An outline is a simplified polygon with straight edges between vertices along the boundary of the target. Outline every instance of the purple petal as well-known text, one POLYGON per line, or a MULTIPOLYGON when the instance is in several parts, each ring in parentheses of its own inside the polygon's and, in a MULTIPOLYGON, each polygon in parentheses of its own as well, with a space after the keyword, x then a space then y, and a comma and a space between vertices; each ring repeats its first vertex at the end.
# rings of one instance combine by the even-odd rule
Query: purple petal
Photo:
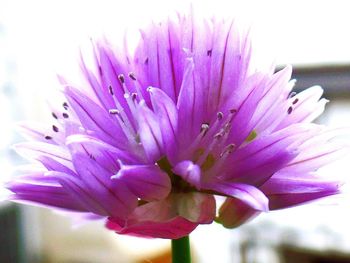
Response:
POLYGON ((131 113, 124 98, 124 90, 119 80, 118 79, 118 75, 123 74, 127 74, 128 72, 126 68, 127 62, 122 58, 124 58, 123 54, 119 52, 116 48, 112 52, 110 49, 110 44, 106 41, 100 41, 96 42, 98 57, 99 55, 100 77, 102 86, 107 92, 110 85, 112 88, 114 94, 124 110, 126 114, 130 119, 131 113))
POLYGON ((210 77, 209 94, 208 98, 209 102, 208 107, 213 111, 217 111, 218 106, 223 104, 230 105, 230 107, 238 107, 243 101, 239 99, 245 97, 246 91, 249 92, 246 87, 243 88, 242 83, 247 74, 250 58, 250 44, 246 34, 241 36, 234 21, 220 22, 214 23, 213 34, 213 47, 211 53, 210 77), (237 93, 238 97, 235 96, 237 93))
POLYGON ((83 131, 81 125, 77 122, 79 121, 74 121, 65 119, 64 122, 64 127, 65 137, 67 137, 74 134, 85 134, 85 131, 83 131))
POLYGON ((121 180, 117 183, 109 178, 113 175, 96 161, 80 154, 73 155, 73 162, 76 170, 80 177, 81 182, 83 183, 84 187, 97 202, 102 205, 110 216, 125 218, 129 214, 130 214, 137 204, 137 197, 129 191, 125 184, 121 180))
POLYGON ((175 154, 177 150, 177 146, 178 142, 177 138, 178 128, 178 115, 176 106, 172 100, 160 89, 154 88, 149 88, 153 109, 156 116, 161 130, 164 147, 166 154, 171 161, 175 159, 175 154))
POLYGON ((73 199, 80 203, 84 206, 86 210, 96 214, 106 216, 109 214, 106 208, 93 196, 93 192, 91 192, 86 188, 84 183, 79 179, 77 177, 59 172, 48 172, 48 174, 56 179, 73 199))
POLYGON ((172 170, 175 174, 179 176, 186 181, 197 188, 198 190, 201 189, 201 182, 202 184, 201 177, 201 171, 200 167, 192 162, 192 161, 187 160, 181 162, 177 164, 176 165, 172 170))
POLYGON ((319 115, 323 112, 324 106, 327 101, 323 99, 319 101, 323 93, 323 89, 318 86, 314 86, 289 99, 290 107, 288 111, 291 109, 291 113, 285 112, 285 118, 278 126, 275 130, 281 129, 290 125, 294 123, 300 123, 304 122, 307 123, 313 121, 319 115), (298 101, 294 104, 292 103, 298 101))
MULTIPOLYGON (((235 44, 234 46, 228 45, 229 41, 233 38, 230 38, 233 22, 229 23, 215 23, 213 33, 213 47, 211 51, 210 77, 208 103, 208 106, 211 111, 216 111, 221 102, 225 87, 222 82, 226 81, 225 77, 226 66, 229 67, 228 64, 234 68, 230 70, 238 70, 240 69, 233 65, 237 60, 236 48, 239 49, 239 45, 235 44), (226 59, 231 62, 227 63, 226 59), (231 58, 232 54, 233 55, 232 60, 231 58), (231 54, 228 55, 229 51, 231 54)), ((237 83, 235 83, 235 79, 237 76, 235 73, 230 75, 229 79, 232 80, 231 87, 237 88, 237 83)), ((236 42, 238 39, 236 37, 236 42)))
POLYGON ((337 194, 339 193, 339 190, 338 185, 332 184, 328 184, 322 191, 318 191, 305 193, 296 193, 276 194, 268 195, 269 201, 269 206, 271 210, 274 210, 287 208, 303 204, 312 201, 325 197, 337 194))
POLYGON ((284 168, 283 171, 292 171, 296 173, 314 171, 334 161, 338 160, 342 158, 349 153, 349 149, 341 145, 333 144, 335 145, 327 145, 319 146, 316 152, 310 149, 300 153, 297 157, 284 168))
MULTIPOLYGON (((108 167, 112 163, 116 164, 117 159, 123 162, 131 164, 138 163, 142 163, 146 161, 139 156, 135 155, 132 151, 128 151, 122 150, 96 138, 91 136, 78 134, 69 136, 68 136, 66 140, 66 144, 71 151, 72 152, 89 153, 89 155, 95 158, 101 158, 99 162, 107 162, 107 166, 103 165, 101 166, 108 167)), ((114 165, 114 167, 119 167, 119 165, 114 165)))
MULTIPOLYGON (((103 87, 100 82, 95 75, 88 67, 84 59, 82 52, 80 52, 80 64, 83 75, 86 79, 94 93, 97 98, 98 98, 102 105, 105 109, 107 111, 112 108, 113 108, 113 100, 110 93, 109 92, 107 86, 103 87)), ((96 65, 94 66, 98 66, 98 60, 96 56, 96 52, 92 52, 94 53, 94 61, 96 65)), ((95 48, 93 44, 92 45, 92 49, 94 49, 95 48)))
POLYGON ((305 125, 307 126, 299 126, 291 127, 282 131, 266 136, 257 138, 246 146, 239 149, 230 156, 226 162, 227 166, 223 172, 221 177, 227 180, 232 180, 236 182, 246 182, 250 184, 259 185, 263 183, 276 172, 290 162, 297 154, 296 150, 298 145, 306 139, 310 137, 317 132, 317 129, 310 129, 314 126, 305 125))
POLYGON ((230 197, 233 197, 241 201, 255 210, 261 211, 265 211, 265 212, 269 210, 268 205, 269 202, 266 196, 257 188, 253 186, 245 184, 231 183, 226 183, 218 182, 214 184, 208 185, 208 189, 210 189, 222 194, 226 195, 230 197))
POLYGON ((147 33, 142 33, 142 44, 136 56, 143 68, 142 69, 146 74, 149 86, 162 88, 167 95, 174 101, 176 100, 176 86, 178 85, 176 82, 176 71, 178 67, 175 67, 174 63, 173 54, 179 47, 174 46, 172 42, 173 37, 166 23, 158 26, 155 25, 151 26, 147 29, 147 33))
POLYGON ((183 151, 187 150, 188 146, 197 135, 200 131, 201 126, 205 121, 207 113, 206 108, 206 98, 207 94, 201 80, 196 72, 195 65, 194 66, 193 58, 187 58, 186 63, 185 70, 181 87, 180 92, 177 103, 178 113, 178 131, 179 135, 178 138, 179 148, 183 151))
POLYGON ((149 62, 150 68, 154 65, 154 71, 150 74, 158 80, 158 85, 155 87, 161 87, 174 102, 176 98, 175 68, 174 67, 172 55, 171 40, 169 35, 169 31, 165 23, 159 26, 159 28, 153 27, 154 31, 153 32, 154 34, 149 35, 150 39, 148 40, 154 45, 150 46, 149 45, 151 53, 149 57, 150 58, 149 62), (158 74, 157 78, 156 76, 157 72, 158 74))
POLYGON ((32 202, 38 205, 50 206, 56 208, 65 209, 82 212, 82 211, 86 211, 85 207, 79 202, 73 199, 59 183, 53 178, 49 176, 43 175, 25 175, 10 182, 6 184, 6 188, 13 192, 15 194, 9 197, 12 200, 30 202, 32 202))
POLYGON ((150 162, 154 163, 160 159, 162 155, 163 151, 163 144, 161 131, 155 115, 145 104, 141 102, 138 106, 138 116, 139 132, 142 145, 148 158, 150 162))
POLYGON ((283 174, 285 175, 278 174, 278 177, 273 177, 268 180, 261 188, 264 193, 268 195, 285 194, 298 194, 303 193, 307 194, 310 193, 321 192, 330 188, 332 189, 336 189, 340 187, 339 182, 333 181, 326 181, 310 175, 309 176, 297 174, 283 174))
POLYGON ((156 165, 122 165, 121 168, 116 175, 112 176, 112 179, 117 179, 116 182, 123 181, 133 194, 134 194, 138 197, 147 201, 158 200, 165 198, 170 192, 171 188, 171 184, 169 176, 164 172, 156 165))
POLYGON ((87 129, 95 135, 100 139, 118 147, 125 148, 125 136, 117 122, 107 111, 103 109, 84 94, 76 89, 69 87, 65 87, 65 93, 73 109, 78 116, 81 122, 83 127, 87 129), (118 138, 117 140, 114 138, 118 138))
POLYGON ((71 163, 69 167, 66 166, 60 162, 50 157, 46 156, 41 156, 37 157, 37 160, 41 162, 47 170, 51 171, 55 171, 73 175, 75 175, 75 172, 71 163))
POLYGON ((263 97, 262 97, 257 106, 250 125, 254 126, 257 131, 266 133, 268 131, 272 132, 276 125, 277 125, 276 120, 280 119, 282 122, 281 112, 284 108, 283 106, 285 102, 287 95, 293 87, 289 81, 292 73, 292 66, 288 66, 273 75, 272 75, 270 79, 267 78, 265 86, 266 86, 263 97))
POLYGON ((236 109, 237 111, 234 116, 232 120, 232 128, 230 132, 229 137, 230 142, 234 144, 238 147, 243 143, 252 131, 255 126, 250 123, 254 113, 263 93, 263 89, 259 88, 259 82, 251 91, 244 100, 240 106, 236 109))
POLYGON ((17 127, 20 133, 25 137, 30 140, 32 140, 44 142, 51 144, 57 144, 64 143, 61 137, 55 136, 57 135, 56 133, 53 137, 54 132, 50 126, 48 129, 47 125, 44 125, 40 123, 36 123, 30 122, 31 123, 24 122, 20 122, 17 127), (48 140, 44 138, 49 135, 52 139, 48 140))
POLYGON ((21 155, 28 158, 29 157, 38 160, 45 160, 41 157, 47 157, 71 170, 74 170, 74 168, 71 161, 71 157, 68 151, 60 146, 41 142, 29 142, 27 143, 19 143, 14 146, 15 150, 21 155))
POLYGON ((183 79, 177 104, 178 112, 178 120, 180 125, 179 128, 179 143, 183 145, 188 145, 190 141, 193 137, 196 132, 198 133, 200 126, 200 123, 197 123, 196 116, 196 110, 195 106, 196 92, 193 74, 194 70, 194 65, 192 59, 188 59, 183 79), (198 131, 196 131, 196 126, 198 131))

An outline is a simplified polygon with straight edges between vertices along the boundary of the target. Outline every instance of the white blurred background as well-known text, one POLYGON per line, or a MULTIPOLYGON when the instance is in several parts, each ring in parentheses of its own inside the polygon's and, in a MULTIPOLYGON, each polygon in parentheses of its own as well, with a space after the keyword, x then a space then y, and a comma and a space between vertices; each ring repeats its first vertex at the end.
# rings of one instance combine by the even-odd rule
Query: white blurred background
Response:
MULTIPOLYGON (((122 39, 126 29, 132 36, 132 32, 152 19, 158 20, 177 10, 187 10, 190 2, 177 0, 119 1, 94 0, 88 1, 0 0, 0 118, 1 122, 0 153, 1 181, 5 181, 11 176, 14 165, 21 162, 9 147, 20 139, 12 128, 14 122, 27 119, 43 121, 49 116, 46 102, 58 87, 56 76, 57 72, 73 79, 76 71, 78 48, 90 38, 105 35, 117 41, 122 39)), ((196 10, 203 13, 224 16, 238 16, 242 23, 252 28, 258 62, 264 66, 265 61, 275 61, 277 65, 291 64, 298 68, 311 68, 337 66, 346 68, 350 63, 350 2, 345 0, 320 1, 239 1, 229 0, 201 1, 193 1, 196 10)), ((285 243, 300 248, 318 251, 336 251, 350 254, 350 230, 348 226, 350 219, 350 198, 345 194, 321 204, 315 204, 284 211, 273 212, 262 216, 238 230, 228 230, 217 225, 201 226, 192 235, 194 255, 198 262, 250 262, 265 263, 282 262, 279 253, 274 248, 285 243), (245 259, 241 258, 242 253, 246 255, 245 259)), ((70 220, 62 216, 43 209, 21 206, 19 226, 21 230, 21 255, 16 262, 109 263, 148 262, 146 260, 169 249, 169 240, 148 240, 119 236, 104 229, 101 224, 93 223, 77 228, 72 228, 70 220)), ((350 85, 341 93, 329 91, 333 98, 320 122, 332 125, 350 125, 350 85)), ((349 175, 349 158, 326 170, 335 175, 349 175)), ((10 205, 3 203, 1 210, 10 205)), ((320 84, 315 77, 315 84, 320 84)), ((342 75, 350 75, 350 71, 342 75)))

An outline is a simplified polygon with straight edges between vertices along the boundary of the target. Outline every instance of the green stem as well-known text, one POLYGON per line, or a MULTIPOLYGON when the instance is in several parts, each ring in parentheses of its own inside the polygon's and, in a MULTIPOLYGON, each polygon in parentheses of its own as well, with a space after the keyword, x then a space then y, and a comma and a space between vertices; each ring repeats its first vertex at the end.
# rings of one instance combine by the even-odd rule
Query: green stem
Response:
POLYGON ((171 245, 172 243, 172 263, 191 263, 190 244, 189 240, 189 236, 185 236, 185 237, 178 239, 176 239, 172 240, 171 245))

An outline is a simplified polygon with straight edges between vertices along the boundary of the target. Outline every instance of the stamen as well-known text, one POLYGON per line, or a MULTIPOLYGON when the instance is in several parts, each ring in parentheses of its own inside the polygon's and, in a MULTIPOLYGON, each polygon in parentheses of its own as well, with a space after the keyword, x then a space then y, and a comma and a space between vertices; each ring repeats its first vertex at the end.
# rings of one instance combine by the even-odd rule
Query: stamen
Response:
POLYGON ((206 148, 204 152, 200 157, 196 163, 199 165, 202 165, 204 161, 205 161, 207 157, 214 148, 218 143, 222 137, 224 135, 219 132, 220 133, 215 134, 214 138, 207 148, 206 148))
POLYGON ((125 83, 125 79, 123 74, 119 74, 118 77, 118 78, 122 85, 123 84, 125 83))
POLYGON ((207 135, 211 136, 214 136, 215 132, 219 129, 219 123, 223 120, 224 116, 225 115, 221 112, 218 112, 216 116, 216 118, 214 122, 211 126, 210 129, 210 133, 207 135))
POLYGON ((67 113, 63 113, 62 115, 65 119, 69 118, 69 115, 67 113))
POLYGON ((195 139, 191 145, 189 146, 188 151, 189 152, 191 152, 197 149, 198 147, 198 146, 203 138, 204 137, 205 137, 209 129, 210 128, 209 123, 204 123, 201 125, 200 132, 195 139))
POLYGON ((125 78, 123 74, 119 74, 118 77, 118 81, 119 79, 120 83, 122 86, 125 94, 130 94, 130 93, 125 83, 125 78))
POLYGON ((97 161, 96 160, 96 158, 92 155, 94 154, 88 153, 87 153, 90 159, 97 161))
MULTIPOLYGON (((120 111, 117 109, 110 109, 109 112, 109 114, 114 115, 117 117, 117 120, 123 131, 125 135, 128 139, 131 142, 135 142, 137 137, 133 130, 130 130, 130 129, 123 118, 122 114, 124 113, 125 116, 125 113, 120 111)), ((128 120, 127 118, 126 120, 128 120)))
POLYGON ((51 113, 53 117, 53 118, 58 119, 57 115, 53 112, 51 113))
POLYGON ((224 132, 222 129, 221 131, 217 133, 214 135, 214 139, 221 139, 223 137, 224 133, 224 132))
POLYGON ((131 96, 128 88, 125 83, 125 78, 123 74, 119 74, 118 77, 119 80, 123 88, 124 92, 124 97, 126 100, 129 108, 134 118, 136 118, 136 109, 134 101, 131 96))
MULTIPOLYGON (((212 136, 214 137, 218 135, 214 133, 218 130, 219 124, 223 119, 224 118, 224 114, 222 112, 218 112, 216 116, 218 116, 217 117, 214 122, 213 125, 209 126, 209 123, 204 123, 201 125, 200 132, 193 142, 189 148, 189 152, 190 152, 198 148, 198 146, 202 140, 205 136, 212 136)), ((229 120, 229 122, 232 118, 232 113, 230 113, 227 117, 229 120)), ((221 136, 222 137, 224 134, 221 135, 221 136)))
POLYGON ((113 115, 120 114, 120 111, 116 109, 110 109, 109 112, 109 114, 113 115))
POLYGON ((50 136, 45 136, 44 138, 47 140, 51 140, 53 138, 50 136))
POLYGON ((134 102, 135 102, 137 97, 137 93, 133 93, 132 92, 131 97, 133 101, 134 102))
POLYGON ((205 136, 206 133, 209 129, 209 124, 207 123, 203 123, 201 126, 200 133, 203 133, 202 136, 205 136))
POLYGON ((288 98, 292 98, 298 93, 294 92, 291 92, 288 97, 288 98))
POLYGON ((216 174, 220 172, 219 170, 223 167, 224 167, 224 163, 229 155, 236 149, 236 145, 232 143, 228 145, 227 145, 224 149, 220 155, 220 157, 211 168, 211 174, 216 174))
POLYGON ((220 155, 220 159, 221 158, 226 154, 229 154, 233 152, 234 151, 236 146, 234 146, 236 145, 232 143, 228 145, 227 145, 223 151, 220 155))
POLYGON ((63 105, 64 109, 67 110, 68 110, 69 106, 67 102, 64 102, 63 105))
POLYGON ((292 106, 291 108, 290 106, 287 111, 288 114, 291 114, 293 110, 292 106))
POLYGON ((112 95, 114 95, 113 89, 111 85, 110 84, 108 88, 110 95, 114 96, 112 95))
POLYGON ((141 90, 141 87, 134 73, 132 72, 131 71, 128 75, 134 82, 137 94, 140 99, 140 100, 144 100, 141 90))
POLYGON ((137 80, 135 74, 132 72, 131 71, 128 75, 132 80, 136 81, 137 80))
POLYGON ((300 100, 297 98, 291 103, 294 105, 300 100))
POLYGON ((224 126, 223 129, 225 133, 228 133, 230 130, 232 126, 232 123, 231 122, 227 122, 224 126))
POLYGON ((53 125, 52 124, 52 128, 54 132, 59 132, 59 128, 57 126, 53 125))
MULTIPOLYGON (((136 134, 136 133, 127 116, 123 108, 116 97, 113 90, 112 86, 109 86, 108 89, 109 89, 109 93, 111 94, 117 110, 118 110, 118 113, 114 111, 112 108, 112 113, 110 111, 110 114, 113 114, 113 112, 115 112, 115 114, 119 115, 122 120, 122 122, 121 127, 126 126, 128 130, 128 134, 131 133, 134 137, 136 134)), ((126 135, 128 136, 127 133, 126 135)), ((129 103, 128 104, 129 106, 129 103)))
MULTIPOLYGON (((232 120, 237 110, 233 109, 231 109, 226 117, 221 120, 218 118, 216 122, 214 124, 212 128, 213 128, 208 134, 208 136, 214 136, 214 138, 216 138, 220 139, 220 141, 217 146, 218 149, 225 146, 228 138, 229 136, 230 131, 232 127, 232 120), (219 121, 221 121, 220 126, 219 125, 219 121), (224 122, 222 125, 221 123, 224 121, 224 122)), ((219 113, 218 116, 220 115, 219 113)))
POLYGON ((120 111, 115 109, 111 109, 110 111, 109 109, 109 113, 112 115, 116 115, 118 119, 119 122, 119 120, 121 121, 120 125, 123 127, 125 127, 125 123, 123 117, 122 119, 121 113, 120 111))
POLYGON ((124 98, 126 99, 128 105, 133 117, 136 119, 137 117, 136 112, 137 112, 135 104, 135 100, 132 97, 130 93, 126 93, 128 94, 124 94, 124 98))
POLYGON ((222 120, 224 116, 222 112, 218 112, 217 114, 217 118, 218 120, 222 120))

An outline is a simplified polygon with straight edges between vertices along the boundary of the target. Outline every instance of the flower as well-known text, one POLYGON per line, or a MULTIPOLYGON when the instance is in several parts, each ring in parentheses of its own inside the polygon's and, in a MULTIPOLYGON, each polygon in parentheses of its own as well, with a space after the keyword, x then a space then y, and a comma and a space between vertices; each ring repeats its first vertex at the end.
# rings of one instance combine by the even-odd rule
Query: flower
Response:
POLYGON ((329 140, 338 132, 310 122, 322 113, 327 100, 321 99, 322 89, 316 86, 297 94, 291 92, 294 83, 291 79, 291 66, 277 72, 256 69, 251 61, 251 45, 248 33, 240 33, 233 20, 197 20, 190 14, 152 25, 141 32, 140 41, 133 55, 124 50, 115 48, 105 39, 93 43, 94 67, 88 66, 82 55, 81 68, 85 81, 79 88, 61 78, 66 99, 61 108, 52 109, 53 125, 41 126, 29 124, 21 125, 22 131, 35 140, 15 146, 18 152, 39 162, 42 167, 30 169, 6 185, 11 192, 10 200, 27 202, 80 213, 88 218, 104 218, 108 228, 118 233, 145 237, 178 238, 187 235, 200 224, 208 224, 214 220, 229 228, 238 226, 262 212, 290 207, 338 193, 339 181, 317 177, 317 170, 343 154, 344 147, 329 140), (226 198, 216 214, 216 196, 226 198))

